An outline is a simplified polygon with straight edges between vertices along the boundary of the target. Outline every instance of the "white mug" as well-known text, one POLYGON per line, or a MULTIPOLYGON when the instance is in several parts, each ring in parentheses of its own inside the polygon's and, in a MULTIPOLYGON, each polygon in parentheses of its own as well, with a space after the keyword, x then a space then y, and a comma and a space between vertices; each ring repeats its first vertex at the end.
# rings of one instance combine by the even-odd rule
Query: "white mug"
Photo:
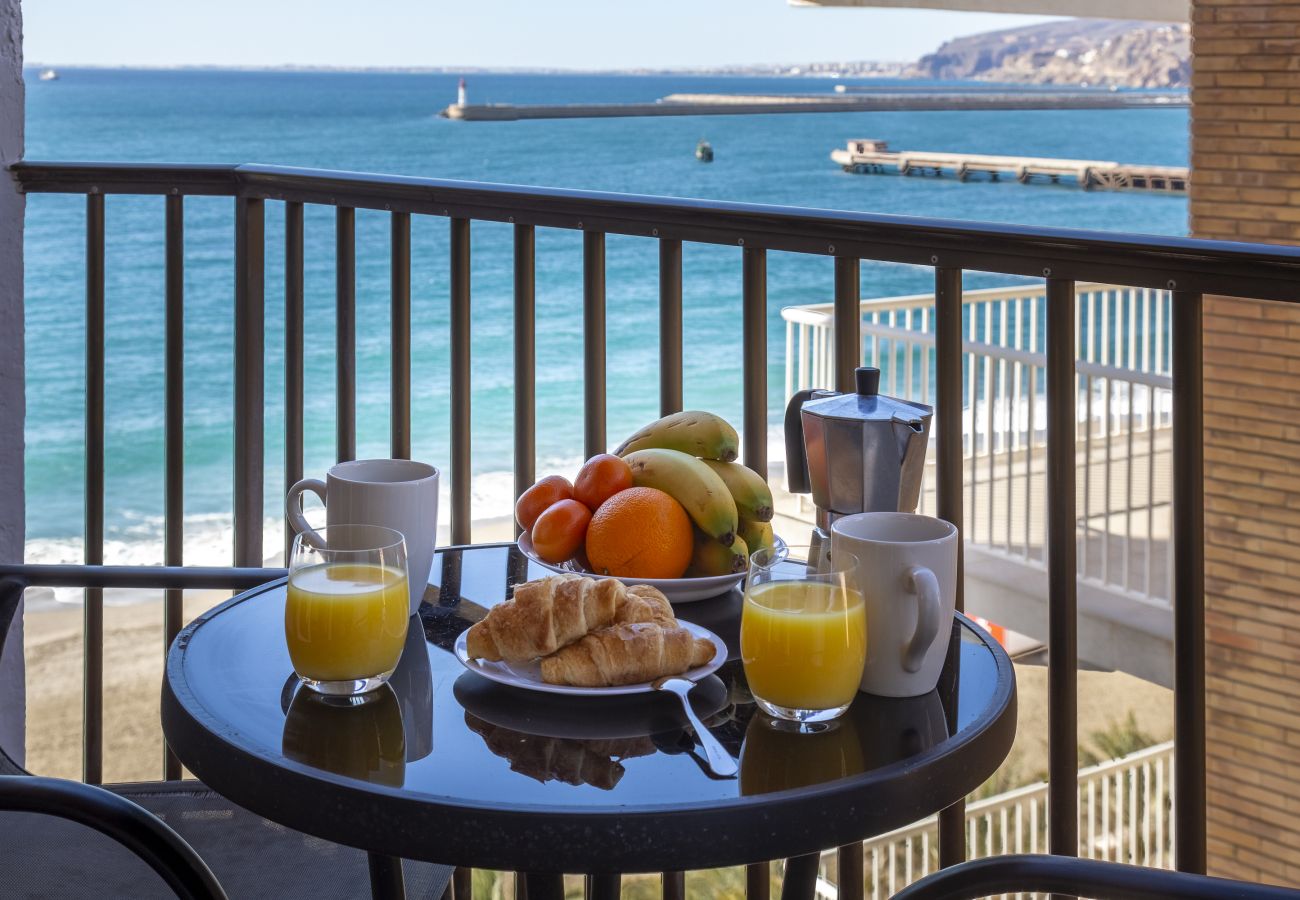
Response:
POLYGON ((958 537, 956 526, 941 519, 909 513, 893 512, 868 512, 841 517, 832 523, 832 557, 838 549, 856 555, 859 563, 854 584, 864 598, 868 633, 866 662, 860 689, 871 694, 890 697, 913 697, 935 689, 947 652, 955 608, 958 537))
POLYGON ((314 492, 326 506, 327 525, 362 524, 388 527, 402 533, 406 541, 411 614, 417 610, 427 586, 435 548, 437 517, 439 471, 426 463, 400 459, 373 459, 342 462, 329 469, 324 483, 317 479, 303 479, 292 486, 286 496, 286 514, 291 525, 297 533, 312 532, 301 511, 301 496, 304 491, 314 492))

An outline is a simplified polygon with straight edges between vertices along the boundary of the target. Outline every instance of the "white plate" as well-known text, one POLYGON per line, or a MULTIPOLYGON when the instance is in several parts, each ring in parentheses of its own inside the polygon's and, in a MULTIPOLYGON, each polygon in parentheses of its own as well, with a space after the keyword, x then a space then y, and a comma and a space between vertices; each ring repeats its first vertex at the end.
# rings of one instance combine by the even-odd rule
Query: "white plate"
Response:
MULTIPOLYGON (((541 677, 539 660, 522 663, 495 662, 472 659, 467 654, 467 629, 458 636, 453 648, 456 656, 467 669, 493 681, 511 686, 548 693, 575 696, 602 697, 653 692, 649 682, 618 686, 589 688, 545 683, 541 677)), ((723 665, 727 658, 727 649, 721 638, 701 626, 679 620, 678 624, 689 631, 696 637, 709 639, 715 647, 714 658, 705 665, 688 671, 679 676, 694 681, 705 678, 723 665)))
MULTIPOLYGON (((708 599, 722 595, 743 583, 746 573, 719 576, 672 579, 643 579, 618 577, 626 586, 648 585, 659 589, 671 603, 686 603, 708 599)), ((533 548, 529 534, 525 532, 518 538, 518 546, 525 556, 542 567, 555 572, 580 574, 595 578, 612 578, 617 576, 602 575, 591 572, 572 559, 559 564, 554 564, 541 559, 533 548)), ((782 545, 781 539, 776 538, 777 545, 782 545)))

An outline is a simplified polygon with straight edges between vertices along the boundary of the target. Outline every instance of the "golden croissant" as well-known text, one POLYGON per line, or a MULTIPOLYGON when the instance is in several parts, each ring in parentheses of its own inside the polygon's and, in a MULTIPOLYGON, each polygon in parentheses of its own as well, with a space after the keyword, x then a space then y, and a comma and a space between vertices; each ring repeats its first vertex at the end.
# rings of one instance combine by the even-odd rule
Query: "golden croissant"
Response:
POLYGON ((675 675, 705 664, 713 659, 716 649, 711 641, 696 637, 684 628, 651 622, 616 625, 598 630, 541 660, 542 680, 547 683, 586 687, 601 687, 647 682, 666 675, 675 675))
POLYGON ((652 622, 668 626, 676 626, 676 620, 670 603, 661 591, 649 585, 635 585, 627 589, 626 596, 617 608, 613 624, 619 624, 639 622, 652 622))
POLYGON ((485 618, 468 629, 466 649, 469 656, 493 661, 524 662, 550 654, 589 633, 613 623, 616 612, 628 589, 616 579, 593 579, 574 574, 559 574, 516 586, 513 599, 493 607, 485 618))

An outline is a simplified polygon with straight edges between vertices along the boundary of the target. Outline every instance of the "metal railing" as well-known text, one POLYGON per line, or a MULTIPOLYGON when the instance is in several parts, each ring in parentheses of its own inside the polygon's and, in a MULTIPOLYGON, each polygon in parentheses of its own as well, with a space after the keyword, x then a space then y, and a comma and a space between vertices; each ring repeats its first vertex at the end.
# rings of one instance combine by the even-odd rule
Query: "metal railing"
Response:
MULTIPOLYGON (((1158 868, 1174 868, 1173 831, 1171 825, 1174 743, 1165 742, 1078 771, 1079 856, 1158 868)), ((965 817, 967 858, 972 859, 1010 854, 1042 852, 1047 846, 1048 784, 1039 782, 968 804, 965 817)), ((938 869, 937 816, 864 842, 866 894, 872 900, 885 898, 938 869)), ((823 890, 833 900, 838 892, 823 890)))
MULTIPOLYGON (((660 405, 666 412, 681 406, 682 243, 735 246, 742 291, 743 461, 762 473, 767 470, 767 253, 782 251, 825 257, 834 295, 834 388, 848 389, 861 354, 860 259, 931 266, 935 279, 936 513, 952 522, 964 522, 962 270, 1044 278, 1044 465, 1049 596, 1049 793, 1054 813, 1048 826, 1048 850, 1072 856, 1077 849, 1076 413, 1074 283, 1114 283, 1172 292, 1170 321, 1173 434, 1174 574, 1177 861, 1189 872, 1205 868, 1204 608, 1201 311, 1204 292, 1300 303, 1300 249, 925 219, 273 167, 21 162, 11 169, 23 190, 87 196, 86 559, 100 559, 103 547, 104 203, 109 193, 166 197, 168 373, 183 369, 184 353, 175 324, 183 317, 184 196, 213 195, 233 198, 235 255, 234 548, 235 565, 258 566, 263 558, 265 205, 285 203, 286 416, 284 470, 290 483, 302 471, 303 204, 336 208, 338 359, 336 456, 348 459, 356 443, 354 209, 388 210, 392 229, 392 454, 405 456, 410 428, 410 224, 413 215, 447 218, 451 237, 450 519, 453 543, 470 542, 471 374, 468 335, 472 298, 468 244, 473 220, 511 223, 514 240, 515 485, 521 489, 534 480, 534 330, 535 230, 540 227, 583 231, 584 453, 605 449, 605 234, 622 234, 657 242, 660 253, 660 405)), ((95 783, 102 777, 102 595, 94 588, 86 595, 84 778, 95 783)), ((183 481, 181 405, 169 397, 166 408, 167 561, 180 562, 177 488, 183 481)), ((965 856, 965 816, 960 802, 939 816, 939 863, 946 866, 965 856)), ((862 855, 856 844, 839 853, 840 885, 863 884, 862 855)), ((768 896, 767 867, 757 865, 748 878, 751 896, 768 896)), ((166 604, 167 636, 180 628, 180 603, 166 604)), ((681 878, 664 878, 666 896, 681 896, 681 878)))
MULTIPOLYGON (((1168 346, 1170 296, 1168 291, 1079 283, 1075 287, 1077 449, 1082 482, 1077 524, 1078 572, 1082 580, 1167 606, 1171 591, 1169 466, 1172 401, 1168 346)), ((1040 285, 967 291, 963 295, 964 394, 961 438, 966 475, 965 539, 1039 568, 1046 568, 1042 506, 1045 488, 1046 394, 1044 339, 1046 288, 1040 285)), ((934 405, 934 294, 869 299, 861 302, 861 362, 881 368, 883 392, 934 405)), ((786 308, 786 392, 833 383, 834 305, 826 303, 786 308)), ((921 512, 931 512, 932 497, 923 494, 921 512)))

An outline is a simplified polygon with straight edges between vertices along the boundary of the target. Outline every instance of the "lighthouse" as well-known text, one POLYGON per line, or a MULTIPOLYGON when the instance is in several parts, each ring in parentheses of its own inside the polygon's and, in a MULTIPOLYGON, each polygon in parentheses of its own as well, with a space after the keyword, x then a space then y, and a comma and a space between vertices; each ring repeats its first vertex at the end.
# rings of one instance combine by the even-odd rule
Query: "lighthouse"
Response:
POLYGON ((467 92, 465 79, 463 77, 459 79, 457 98, 457 105, 462 107, 467 105, 467 92))

